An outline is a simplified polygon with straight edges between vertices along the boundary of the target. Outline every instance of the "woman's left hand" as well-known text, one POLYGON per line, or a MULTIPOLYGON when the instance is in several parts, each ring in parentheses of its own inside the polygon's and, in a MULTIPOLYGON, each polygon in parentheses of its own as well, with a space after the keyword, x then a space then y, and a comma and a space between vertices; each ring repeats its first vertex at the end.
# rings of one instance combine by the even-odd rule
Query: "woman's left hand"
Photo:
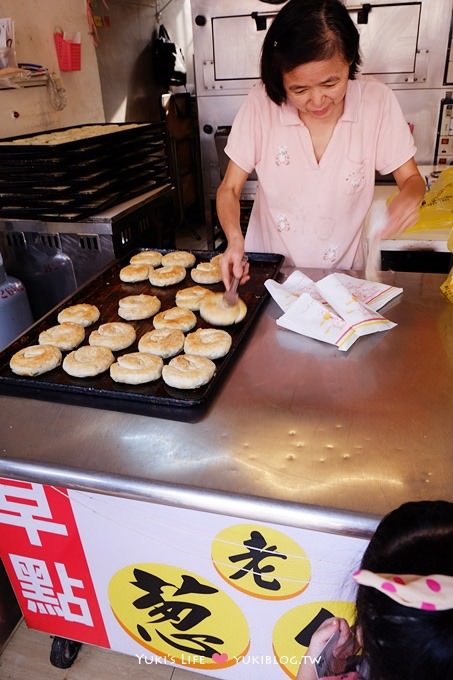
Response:
POLYGON ((398 195, 392 200, 388 207, 388 221, 378 236, 383 239, 395 236, 403 231, 417 222, 419 214, 420 205, 426 189, 424 180, 423 180, 413 159, 411 159, 393 172, 399 191, 398 195))
POLYGON ((389 238, 397 235, 417 222, 419 216, 420 204, 418 200, 414 205, 414 201, 407 201, 404 196, 400 192, 392 201, 388 207, 388 220, 380 234, 380 238, 389 238))

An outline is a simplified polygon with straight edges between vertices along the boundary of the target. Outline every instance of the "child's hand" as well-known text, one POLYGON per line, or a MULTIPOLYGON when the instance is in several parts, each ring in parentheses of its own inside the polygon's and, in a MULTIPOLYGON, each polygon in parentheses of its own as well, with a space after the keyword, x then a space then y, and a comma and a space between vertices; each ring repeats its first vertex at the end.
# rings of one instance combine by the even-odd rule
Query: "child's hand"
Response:
POLYGON ((319 655, 328 641, 335 632, 339 631, 340 635, 333 651, 333 655, 339 662, 337 672, 342 672, 344 665, 344 661, 353 651, 354 640, 349 626, 346 620, 341 618, 331 617, 322 623, 313 635, 305 656, 310 658, 308 663, 302 662, 297 676, 297 680, 317 680, 316 672, 314 666, 314 661, 319 655))

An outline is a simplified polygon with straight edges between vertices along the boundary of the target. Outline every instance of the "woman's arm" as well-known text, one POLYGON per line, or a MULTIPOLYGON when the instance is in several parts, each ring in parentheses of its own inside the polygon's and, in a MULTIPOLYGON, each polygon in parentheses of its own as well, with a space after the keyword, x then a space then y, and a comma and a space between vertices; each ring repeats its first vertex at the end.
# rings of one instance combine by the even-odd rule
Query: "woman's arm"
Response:
POLYGON ((243 188, 249 174, 230 159, 223 179, 217 190, 216 199, 216 208, 220 223, 228 242, 227 248, 221 260, 222 277, 226 288, 230 287, 233 275, 239 278, 243 284, 248 278, 248 265, 243 264, 244 250, 244 240, 240 224, 240 199, 243 188))
POLYGON ((412 158, 394 171, 393 174, 399 189, 399 193, 391 202, 388 208, 388 212, 389 220, 380 235, 383 238, 396 235, 416 222, 418 218, 419 208, 425 192, 425 183, 419 171, 413 158, 412 158))

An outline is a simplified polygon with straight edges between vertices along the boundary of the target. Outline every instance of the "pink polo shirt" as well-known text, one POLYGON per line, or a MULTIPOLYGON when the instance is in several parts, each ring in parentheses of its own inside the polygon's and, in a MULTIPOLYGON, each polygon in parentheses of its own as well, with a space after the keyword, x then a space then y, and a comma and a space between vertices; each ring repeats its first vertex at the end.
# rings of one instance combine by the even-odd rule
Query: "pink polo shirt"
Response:
POLYGON ((247 173, 255 169, 258 177, 258 188, 246 234, 245 247, 248 252, 268 252, 284 254, 287 264, 298 267, 357 269, 363 268, 362 224, 372 201, 376 169, 383 174, 390 173, 415 155, 416 147, 395 95, 386 85, 372 78, 361 77, 349 81, 345 101, 344 111, 337 123, 328 145, 319 163, 315 157, 309 132, 292 104, 275 105, 267 96, 262 82, 252 88, 236 117, 225 150, 228 156, 247 173))

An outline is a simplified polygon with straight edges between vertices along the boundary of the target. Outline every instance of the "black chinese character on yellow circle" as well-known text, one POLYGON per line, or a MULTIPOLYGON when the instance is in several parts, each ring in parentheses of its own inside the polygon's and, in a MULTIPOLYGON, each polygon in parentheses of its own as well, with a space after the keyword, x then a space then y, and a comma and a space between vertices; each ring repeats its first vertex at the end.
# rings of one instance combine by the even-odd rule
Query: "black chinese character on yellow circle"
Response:
POLYGON ((109 584, 109 600, 114 614, 122 628, 136 641, 157 655, 168 659, 172 662, 195 668, 218 668, 231 666, 246 653, 249 647, 249 632, 247 622, 239 607, 223 592, 205 579, 178 567, 160 564, 137 564, 127 566, 114 575, 109 584))
POLYGON ((285 599, 293 597, 304 591, 310 582, 310 562, 305 552, 298 543, 283 533, 270 527, 259 525, 236 524, 224 529, 214 538, 212 546, 212 557, 215 568, 228 583, 241 591, 260 598, 269 599, 285 599))

